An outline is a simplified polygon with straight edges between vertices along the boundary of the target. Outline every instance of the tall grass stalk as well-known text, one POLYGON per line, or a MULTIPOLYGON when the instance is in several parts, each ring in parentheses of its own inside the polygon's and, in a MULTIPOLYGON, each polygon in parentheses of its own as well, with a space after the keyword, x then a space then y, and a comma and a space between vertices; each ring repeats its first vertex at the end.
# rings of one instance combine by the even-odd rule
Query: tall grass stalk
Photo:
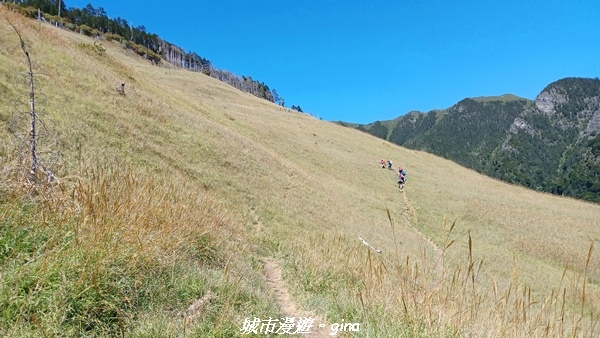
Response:
MULTIPOLYGON (((511 282, 501 286, 495 281, 489 288, 479 282, 479 275, 486 272, 483 259, 477 259, 473 248, 475 240, 469 232, 463 242, 467 247, 467 255, 462 265, 447 266, 443 262, 443 257, 453 244, 462 242, 460 238, 454 238, 451 233, 457 225, 456 220, 448 229, 444 223, 445 241, 440 257, 432 257, 424 247, 421 256, 398 259, 396 251, 384 256, 374 255, 368 250, 356 252, 350 260, 365 257, 361 279, 362 289, 357 293, 364 318, 372 318, 381 314, 380 305, 385 304, 385 316, 402 319, 386 328, 379 326, 379 334, 389 337, 395 325, 402 328, 403 336, 442 336, 515 337, 582 336, 589 337, 598 331, 598 314, 591 311, 586 316, 586 269, 579 275, 567 273, 566 266, 559 281, 549 294, 538 292, 520 281, 519 272, 515 265, 511 282), (568 291, 580 289, 579 295, 568 291), (441 260, 441 271, 435 266, 441 260), (579 316, 573 311, 580 307, 579 316), (453 276, 446 279, 444 275, 453 276), (387 269, 387 265, 395 268, 387 269)), ((586 267, 591 260, 593 245, 590 245, 586 258, 586 267)), ((393 230, 393 221, 388 213, 388 219, 393 230)))

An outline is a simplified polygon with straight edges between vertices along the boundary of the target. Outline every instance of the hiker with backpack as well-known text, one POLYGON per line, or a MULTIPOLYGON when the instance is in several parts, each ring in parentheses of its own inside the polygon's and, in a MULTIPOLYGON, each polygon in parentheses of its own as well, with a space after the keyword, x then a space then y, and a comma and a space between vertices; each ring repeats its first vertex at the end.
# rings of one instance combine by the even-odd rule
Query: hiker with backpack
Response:
POLYGON ((401 190, 403 190, 403 187, 406 181, 406 177, 401 173, 400 173, 397 181, 398 187, 401 190))
POLYGON ((125 95, 125 82, 122 82, 120 86, 116 88, 117 92, 121 95, 125 95))
POLYGON ((398 172, 399 175, 403 175, 405 178, 407 174, 406 173, 402 166, 400 166, 398 172))
POLYGON ((398 181, 397 181, 399 189, 403 191, 403 187, 407 179, 406 178, 406 171, 400 165, 398 172, 398 181))

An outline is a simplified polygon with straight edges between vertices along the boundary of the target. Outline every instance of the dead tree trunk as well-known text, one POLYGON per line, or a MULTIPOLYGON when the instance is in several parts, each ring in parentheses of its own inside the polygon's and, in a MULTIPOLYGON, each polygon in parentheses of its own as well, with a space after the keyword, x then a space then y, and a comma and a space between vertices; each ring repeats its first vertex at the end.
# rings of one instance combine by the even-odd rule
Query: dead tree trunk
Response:
POLYGON ((30 171, 29 176, 30 182, 35 183, 38 166, 37 156, 36 149, 36 121, 35 100, 35 96, 33 75, 30 57, 28 52, 23 43, 22 42, 22 46, 28 61, 29 72, 30 96, 30 130, 29 135, 30 163, 30 171))
POLYGON ((29 151, 30 155, 29 172, 28 178, 31 183, 35 184, 36 182, 38 168, 38 164, 36 148, 36 121, 37 117, 35 109, 35 100, 34 81, 31 60, 29 53, 20 33, 16 27, 7 19, 9 23, 13 28, 18 36, 20 41, 21 47, 27 59, 29 74, 29 87, 30 91, 29 95, 30 107, 30 111, 29 115, 30 119, 29 142, 29 151))

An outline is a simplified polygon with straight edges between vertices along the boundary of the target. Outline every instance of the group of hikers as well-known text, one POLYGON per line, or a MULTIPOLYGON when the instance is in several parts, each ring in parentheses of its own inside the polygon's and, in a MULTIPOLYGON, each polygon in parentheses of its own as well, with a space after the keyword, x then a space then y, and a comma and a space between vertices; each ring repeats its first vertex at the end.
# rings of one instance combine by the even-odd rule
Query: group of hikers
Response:
MULTIPOLYGON (((399 190, 403 190, 404 185, 407 179, 406 178, 406 172, 401 165, 400 167, 399 165, 398 172, 398 178, 397 182, 399 190)), ((382 159, 380 162, 382 168, 385 169, 387 166, 387 169, 392 170, 393 170, 393 162, 390 160, 386 160, 382 159)))

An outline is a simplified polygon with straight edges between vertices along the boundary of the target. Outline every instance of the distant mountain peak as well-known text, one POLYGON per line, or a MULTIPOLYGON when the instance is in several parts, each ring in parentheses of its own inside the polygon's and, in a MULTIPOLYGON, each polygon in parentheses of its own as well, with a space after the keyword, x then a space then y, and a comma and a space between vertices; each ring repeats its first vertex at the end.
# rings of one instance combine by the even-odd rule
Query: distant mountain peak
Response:
POLYGON ((498 101, 502 102, 521 101, 521 100, 530 101, 529 99, 517 96, 513 94, 502 94, 504 95, 496 96, 485 96, 470 98, 473 100, 480 103, 493 102, 498 101))

